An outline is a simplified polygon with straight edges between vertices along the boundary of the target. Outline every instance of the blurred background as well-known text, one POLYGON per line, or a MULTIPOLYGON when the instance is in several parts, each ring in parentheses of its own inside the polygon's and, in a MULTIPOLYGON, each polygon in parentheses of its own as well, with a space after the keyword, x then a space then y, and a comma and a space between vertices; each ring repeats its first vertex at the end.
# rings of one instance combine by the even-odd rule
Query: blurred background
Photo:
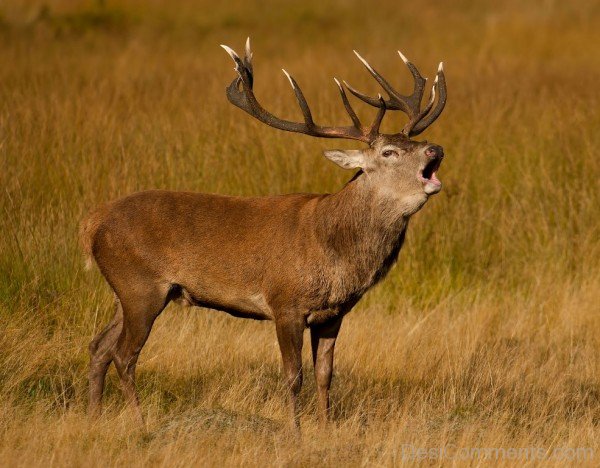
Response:
MULTIPOLYGON (((395 462, 401 443, 526 444, 597 444, 600 397, 598 376, 600 276, 598 85, 600 78, 600 8, 598 1, 449 1, 427 2, 312 0, 302 1, 101 0, 7 1, 0 5, 0 459, 26 464, 127 462, 184 464, 218 460, 234 463, 395 462), (339 125, 348 121, 332 77, 339 77, 372 96, 381 90, 351 52, 355 48, 402 93, 412 89, 411 78, 395 51, 400 50, 430 79, 443 59, 448 83, 448 103, 441 117, 421 137, 444 146, 446 157, 439 173, 445 188, 413 218, 398 264, 345 321, 338 350, 339 371, 334 389, 336 420, 328 447, 324 448, 314 419, 313 382, 303 389, 307 437, 302 448, 287 446, 278 422, 285 420, 274 337, 271 325, 240 321, 212 312, 168 307, 140 358, 139 379, 151 435, 140 436, 120 418, 122 406, 116 382, 108 382, 109 415, 91 431, 85 424, 87 342, 109 318, 111 297, 98 272, 85 274, 77 239, 78 223, 94 206, 137 190, 159 188, 254 196, 294 192, 333 192, 353 176, 322 158, 324 148, 353 147, 356 143, 317 139, 270 129, 228 103, 224 89, 235 76, 232 61, 218 44, 226 44, 241 52, 247 35, 253 40, 256 97, 278 116, 299 121, 301 114, 281 67, 289 71, 303 88, 317 123, 339 125), (23 456, 26 443, 36 447, 23 456)), ((399 131, 406 116, 387 116, 383 131, 399 131)), ((356 102, 360 117, 370 120, 374 110, 356 102)))

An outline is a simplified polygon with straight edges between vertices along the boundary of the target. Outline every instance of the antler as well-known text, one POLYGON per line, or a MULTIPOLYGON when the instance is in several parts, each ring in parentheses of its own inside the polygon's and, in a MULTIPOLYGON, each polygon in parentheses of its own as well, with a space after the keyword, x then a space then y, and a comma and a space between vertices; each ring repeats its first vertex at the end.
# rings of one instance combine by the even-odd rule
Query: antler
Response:
POLYGON ((253 78, 252 53, 250 47, 250 38, 246 40, 245 55, 242 60, 235 51, 226 45, 221 45, 235 62, 235 70, 239 76, 226 89, 228 100, 233 104, 267 125, 286 131, 301 133, 312 136, 330 138, 341 138, 358 140, 371 144, 379 134, 379 128, 388 106, 380 94, 377 98, 368 98, 370 104, 378 108, 378 112, 371 126, 367 127, 363 126, 349 102, 344 89, 337 79, 334 80, 338 86, 344 106, 354 125, 346 127, 334 127, 322 126, 315 124, 308 104, 300 88, 294 79, 287 71, 283 70, 293 89, 304 118, 304 122, 294 122, 278 118, 263 108, 256 99, 253 90, 253 78))
MULTIPOLYGON (((398 50, 399 56, 408 67, 414 79, 414 86, 413 93, 408 96, 401 95, 362 57, 355 51, 357 57, 386 92, 390 98, 384 103, 389 110, 401 110, 408 115, 409 121, 405 126, 401 133, 408 137, 418 135, 434 122, 441 113, 445 105, 447 96, 445 79, 442 62, 440 62, 427 105, 421 110, 420 108, 426 81, 421 75, 415 65, 411 62, 398 50), (430 114, 436 95, 436 91, 439 91, 439 97, 436 106, 430 114)), ((348 83, 344 82, 349 91, 356 97, 373 106, 379 107, 379 100, 365 95, 351 87, 348 83)))

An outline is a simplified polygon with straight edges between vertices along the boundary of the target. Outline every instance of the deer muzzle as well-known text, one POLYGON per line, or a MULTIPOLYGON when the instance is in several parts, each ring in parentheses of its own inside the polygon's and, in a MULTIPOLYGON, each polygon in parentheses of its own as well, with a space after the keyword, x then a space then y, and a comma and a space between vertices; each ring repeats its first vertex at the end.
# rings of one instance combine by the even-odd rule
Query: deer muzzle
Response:
POLYGON ((425 150, 425 154, 428 159, 425 165, 421 170, 418 176, 419 180, 423 183, 425 192, 429 195, 434 194, 440 191, 442 187, 441 181, 437 177, 436 173, 440 166, 444 156, 443 147, 436 145, 431 145, 425 150))

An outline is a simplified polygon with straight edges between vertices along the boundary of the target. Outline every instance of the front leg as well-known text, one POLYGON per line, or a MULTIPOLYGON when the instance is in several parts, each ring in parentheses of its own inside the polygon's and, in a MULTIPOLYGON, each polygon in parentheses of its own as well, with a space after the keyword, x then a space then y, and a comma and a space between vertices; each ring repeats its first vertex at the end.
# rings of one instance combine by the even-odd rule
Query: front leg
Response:
POLYGON ((316 384, 317 390, 319 416, 322 423, 328 422, 330 416, 329 393, 332 378, 333 366, 334 350, 336 339, 338 335, 343 315, 321 324, 316 324, 311 327, 311 342, 316 384))
POLYGON ((276 326, 277 336, 282 357, 284 370, 288 385, 290 410, 293 426, 298 432, 300 427, 298 409, 298 395, 301 389, 302 383, 302 356, 303 334, 305 325, 303 316, 293 317, 287 317, 283 316, 276 320, 276 326))

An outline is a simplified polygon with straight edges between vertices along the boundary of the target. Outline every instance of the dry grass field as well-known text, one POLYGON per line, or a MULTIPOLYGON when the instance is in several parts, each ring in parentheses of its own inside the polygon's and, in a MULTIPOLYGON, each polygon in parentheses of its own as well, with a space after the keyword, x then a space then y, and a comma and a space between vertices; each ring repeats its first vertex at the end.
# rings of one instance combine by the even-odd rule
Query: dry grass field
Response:
MULTIPOLYGON (((550 464, 600 461, 600 110, 600 8, 594 0, 521 2, 516 0, 419 2, 335 0, 289 2, 160 0, 46 1, 7 0, 0 5, 0 466, 376 465, 387 466, 411 462, 407 447, 447 447, 449 456, 428 464, 480 465, 485 457, 466 451, 478 447, 514 448, 539 447, 550 464), (97 270, 86 274, 77 240, 78 221, 97 204, 145 188, 163 188, 246 195, 336 191, 351 175, 325 160, 321 150, 353 144, 279 132, 258 123, 228 103, 223 90, 234 76, 231 60, 217 44, 241 48, 247 35, 253 37, 257 94, 267 107, 288 118, 301 118, 291 90, 279 68, 286 67, 302 85, 318 122, 341 123, 347 120, 332 77, 337 76, 372 94, 378 88, 351 52, 356 49, 393 82, 407 90, 411 79, 395 52, 399 48, 432 78, 439 60, 445 60, 449 93, 447 109, 424 137, 444 146, 447 156, 439 174, 445 188, 414 217, 399 261, 385 281, 372 290, 345 320, 338 342, 333 390, 334 422, 325 429, 317 424, 309 350, 305 345, 306 381, 301 395, 303 434, 301 443, 290 437, 275 333, 272 323, 239 320, 214 311, 169 306, 158 320, 138 364, 138 381, 149 430, 138 431, 124 409, 114 370, 109 373, 105 415, 93 426, 86 417, 87 343, 111 316, 111 295, 97 270)), ((542 462, 522 456, 516 461, 507 451, 499 452, 499 465, 542 462)), ((403 116, 394 116, 384 130, 399 128, 403 116)), ((362 116, 373 111, 357 104, 362 116)))

